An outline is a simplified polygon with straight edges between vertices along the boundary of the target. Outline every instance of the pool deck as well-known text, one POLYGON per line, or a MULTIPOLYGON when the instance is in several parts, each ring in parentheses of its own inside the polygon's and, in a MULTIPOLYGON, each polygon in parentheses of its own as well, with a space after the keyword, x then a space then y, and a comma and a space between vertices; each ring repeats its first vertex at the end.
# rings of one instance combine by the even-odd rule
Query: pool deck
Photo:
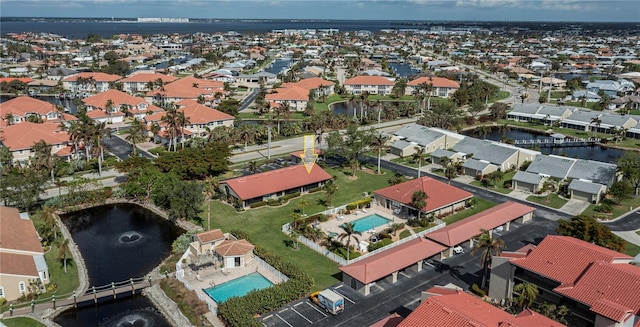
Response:
POLYGON ((260 267, 256 261, 252 260, 247 263, 245 267, 226 268, 222 269, 214 265, 210 265, 206 267, 195 270, 188 267, 185 268, 185 279, 194 289, 201 299, 205 299, 205 301, 215 307, 217 307, 217 303, 206 294, 203 289, 214 287, 224 283, 250 274, 256 272, 258 272, 266 278, 273 284, 277 284, 281 282, 279 278, 267 270, 260 267))
POLYGON ((358 238, 362 241, 369 242, 370 236, 381 231, 386 228, 391 226, 394 223, 406 223, 407 219, 396 214, 391 210, 375 204, 370 208, 356 210, 350 214, 344 215, 336 214, 336 217, 326 222, 320 223, 318 227, 326 233, 335 233, 339 235, 345 231, 340 226, 346 222, 352 222, 370 215, 376 214, 392 221, 391 222, 377 227, 373 229, 362 232, 362 236, 358 238))

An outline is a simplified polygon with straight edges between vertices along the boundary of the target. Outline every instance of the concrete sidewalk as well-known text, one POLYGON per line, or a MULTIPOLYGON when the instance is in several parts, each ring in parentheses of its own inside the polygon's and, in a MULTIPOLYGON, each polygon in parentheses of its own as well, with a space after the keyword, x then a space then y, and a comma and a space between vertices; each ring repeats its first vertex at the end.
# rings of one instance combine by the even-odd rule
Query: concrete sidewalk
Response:
POLYGON ((636 231, 614 231, 613 233, 624 239, 626 241, 640 246, 640 235, 637 234, 636 231))

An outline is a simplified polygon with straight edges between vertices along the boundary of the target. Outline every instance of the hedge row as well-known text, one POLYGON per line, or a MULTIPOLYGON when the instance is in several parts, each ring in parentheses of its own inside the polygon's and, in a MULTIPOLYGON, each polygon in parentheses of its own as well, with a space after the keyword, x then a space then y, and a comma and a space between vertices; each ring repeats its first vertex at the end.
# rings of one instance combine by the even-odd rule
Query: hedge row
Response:
POLYGON ((261 322, 254 318, 255 315, 259 315, 276 309, 290 302, 303 297, 311 291, 314 283, 313 279, 307 273, 303 271, 297 266, 282 260, 280 256, 269 253, 267 249, 251 241, 247 233, 237 230, 232 230, 231 233, 240 239, 245 239, 255 245, 254 253, 283 274, 289 277, 288 281, 265 289, 252 291, 243 297, 235 297, 231 298, 218 306, 218 313, 227 326, 250 327, 254 326, 258 327, 263 325, 261 322))
POLYGON ((268 203, 265 201, 260 201, 258 202, 252 203, 250 206, 250 208, 256 208, 261 207, 266 205, 268 203))
POLYGON ((353 210, 362 206, 363 205, 368 205, 373 200, 369 197, 362 199, 348 204, 346 207, 347 210, 353 210))

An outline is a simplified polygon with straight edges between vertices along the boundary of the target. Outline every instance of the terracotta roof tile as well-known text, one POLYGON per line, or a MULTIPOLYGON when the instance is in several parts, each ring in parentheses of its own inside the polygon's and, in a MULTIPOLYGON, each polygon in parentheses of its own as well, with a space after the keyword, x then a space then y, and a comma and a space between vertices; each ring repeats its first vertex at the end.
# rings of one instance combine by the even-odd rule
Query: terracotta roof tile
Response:
POLYGON ((346 266, 339 267, 340 270, 363 283, 368 284, 389 275, 394 272, 402 269, 416 263, 421 260, 426 259, 445 250, 446 248, 436 243, 421 237, 419 237, 404 243, 396 246, 346 266))
POLYGON ((422 190, 427 194, 427 204, 423 211, 428 212, 459 202, 472 197, 471 193, 439 181, 429 177, 420 177, 422 178, 412 180, 377 190, 373 193, 406 205, 411 207, 411 198, 415 191, 422 190))
POLYGON ((309 90, 314 89, 316 89, 322 86, 326 87, 335 85, 335 83, 318 77, 315 77, 311 78, 303 79, 293 84, 295 85, 302 88, 309 90))
POLYGON ((7 101, 0 104, 0 116, 2 120, 9 113, 19 116, 23 117, 27 114, 33 113, 37 113, 39 115, 46 115, 52 112, 56 112, 56 109, 54 105, 48 102, 26 96, 20 96, 7 101))
POLYGON ((176 80, 176 77, 158 73, 138 73, 127 77, 121 80, 121 82, 145 83, 150 82, 154 82, 160 79, 165 83, 170 83, 176 80))
POLYGON ((12 151, 23 149, 29 149, 36 143, 43 139, 49 145, 57 144, 63 144, 69 142, 69 136, 67 133, 60 130, 59 124, 55 123, 46 123, 40 124, 28 122, 23 122, 18 124, 2 127, 2 130, 4 138, 2 143, 12 151))
POLYGON ((229 120, 233 120, 235 118, 233 116, 200 104, 196 102, 181 108, 177 110, 183 112, 184 112, 185 116, 189 118, 191 124, 206 124, 219 121, 229 120))
POLYGON ((480 234, 482 229, 486 230, 490 230, 522 216, 535 210, 536 209, 516 202, 508 201, 449 225, 445 227, 427 234, 426 237, 445 245, 450 246, 454 246, 466 241, 480 234))
POLYGON ((325 181, 331 179, 331 176, 318 165, 314 165, 309 174, 303 164, 283 168, 265 172, 222 181, 221 184, 227 184, 241 199, 246 200, 299 187, 306 185, 325 181))
POLYGON ((394 85, 394 82, 384 77, 378 76, 370 76, 362 75, 351 78, 347 80, 342 84, 347 85, 394 85))
POLYGON ((133 107, 137 109, 140 104, 148 106, 150 105, 142 98, 133 96, 124 92, 115 89, 111 89, 86 98, 82 101, 86 104, 85 105, 104 110, 108 101, 111 100, 113 108, 119 111, 121 105, 126 105, 129 107, 133 107))
POLYGON ((39 241, 38 236, 33 223, 30 219, 21 219, 18 209, 4 206, 0 206, 0 249, 6 249, 33 252, 34 254, 43 253, 43 249, 39 241))
POLYGON ((453 81, 446 78, 438 77, 421 77, 410 81, 406 84, 409 86, 417 86, 423 83, 430 84, 437 88, 459 88, 459 83, 453 81))
POLYGON ((29 255, 25 255, 12 253, 8 253, 0 252, 0 262, 2 262, 2 265, 0 265, 0 274, 7 274, 38 277, 38 273, 33 256, 29 255))
POLYGON ((196 237, 201 244, 209 243, 217 240, 224 239, 225 237, 224 233, 219 229, 215 229, 213 230, 212 230, 196 234, 196 237))
POLYGON ((397 313, 394 312, 388 316, 371 325, 368 326, 370 327, 396 327, 404 318, 397 313))
POLYGON ((527 257, 520 259, 512 259, 511 263, 564 284, 569 284, 574 283, 590 264, 597 261, 610 262, 617 260, 631 260, 630 256, 611 250, 580 240, 567 236, 550 235, 544 238, 536 248, 527 257))
POLYGON ((111 82, 116 81, 122 78, 121 76, 117 75, 109 74, 98 72, 82 72, 75 75, 70 76, 62 80, 68 82, 73 81, 77 81, 79 77, 80 78, 93 78, 94 81, 99 82, 111 82))
POLYGON ((227 256, 241 256, 246 254, 252 251, 255 246, 244 239, 238 240, 226 240, 221 243, 215 247, 214 251, 224 257, 227 256))
POLYGON ((309 90, 304 88, 293 85, 285 88, 278 88, 276 91, 278 92, 270 93, 265 95, 265 99, 268 101, 307 101, 308 99, 309 90))

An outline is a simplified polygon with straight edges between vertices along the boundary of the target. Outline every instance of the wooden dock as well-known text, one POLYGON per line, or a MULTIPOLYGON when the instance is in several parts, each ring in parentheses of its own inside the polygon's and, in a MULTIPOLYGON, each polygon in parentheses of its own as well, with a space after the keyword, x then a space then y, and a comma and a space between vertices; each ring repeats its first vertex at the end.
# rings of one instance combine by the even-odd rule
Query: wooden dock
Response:
POLYGON ((599 138, 588 138, 586 139, 541 139, 519 140, 514 141, 513 145, 526 147, 530 146, 549 147, 569 147, 592 146, 597 144, 602 140, 599 138))

